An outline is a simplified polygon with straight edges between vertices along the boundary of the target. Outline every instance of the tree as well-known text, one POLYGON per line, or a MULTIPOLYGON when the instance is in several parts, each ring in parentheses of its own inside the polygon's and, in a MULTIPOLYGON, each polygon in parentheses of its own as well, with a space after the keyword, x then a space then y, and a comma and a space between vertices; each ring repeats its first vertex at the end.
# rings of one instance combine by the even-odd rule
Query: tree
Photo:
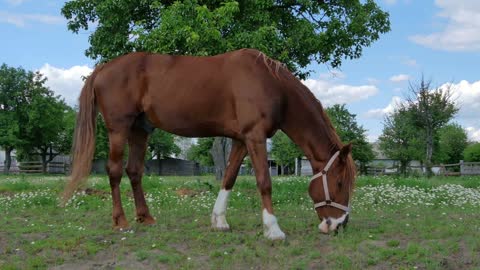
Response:
POLYGON ((415 127, 424 131, 423 135, 426 142, 425 148, 426 152, 425 159, 427 167, 427 172, 428 176, 431 176, 432 157, 434 150, 434 139, 440 128, 447 124, 459 110, 452 97, 450 88, 437 88, 431 91, 431 81, 426 81, 422 78, 419 84, 410 84, 410 97, 406 100, 408 101, 407 105, 413 116, 415 127))
MULTIPOLYGON (((282 0, 261 0, 257 1, 243 0, 189 0, 183 1, 161 0, 116 0, 96 1, 70 0, 63 6, 62 13, 68 21, 68 29, 75 33, 89 29, 91 23, 95 23, 96 28, 89 37, 90 45, 86 52, 87 56, 100 62, 134 51, 144 51, 171 54, 198 55, 202 56, 218 54, 241 48, 255 48, 286 64, 288 68, 304 79, 308 75, 308 71, 301 70, 313 61, 339 67, 344 59, 360 58, 364 47, 368 47, 383 34, 390 30, 389 14, 381 10, 373 0, 329 1, 305 0, 300 1, 282 0)), ((223 139, 217 139, 216 149, 220 149, 228 143, 223 139)), ((226 160, 226 156, 219 156, 214 160, 226 160)), ((218 151, 225 155, 228 151, 218 151)))
POLYGON ((463 153, 465 149, 468 145, 467 134, 465 130, 457 123, 452 123, 446 125, 439 130, 438 150, 436 155, 436 161, 439 162, 449 164, 457 163, 461 160, 463 160, 463 153))
POLYGON ((23 160, 28 159, 33 155, 39 155, 42 162, 42 171, 46 172, 48 163, 52 161, 58 154, 68 152, 71 147, 71 141, 73 130, 66 128, 67 124, 66 119, 68 115, 70 122, 73 113, 72 109, 65 104, 63 100, 61 100, 59 96, 55 96, 53 92, 45 86, 46 78, 41 74, 37 72, 31 80, 31 85, 26 89, 25 96, 22 97, 21 105, 16 109, 23 115, 24 119, 21 123, 19 137, 23 142, 17 146, 18 152, 18 157, 23 160))
POLYGON ((480 162, 480 143, 476 143, 468 146, 467 147, 464 151, 464 157, 465 161, 470 162, 480 162))
POLYGON ((21 99, 28 84, 31 74, 22 68, 17 68, 9 67, 5 64, 0 65, 0 147, 5 150, 6 157, 4 169, 4 173, 8 173, 11 165, 11 154, 17 145, 21 144, 21 139, 19 138, 20 130, 20 111, 17 109, 21 103, 21 99))
POLYGON ((416 159, 422 159, 422 149, 424 149, 424 142, 422 139, 422 131, 417 129, 414 124, 413 112, 404 107, 400 106, 391 114, 386 117, 384 121, 384 126, 382 134, 379 138, 379 145, 381 150, 390 158, 400 161, 400 171, 402 174, 406 174, 406 169, 409 162, 416 159))
POLYGON ((299 147, 295 144, 291 140, 284 132, 278 131, 272 138, 272 146, 271 153, 273 158, 275 159, 276 163, 280 165, 282 169, 282 174, 286 173, 285 172, 285 167, 290 169, 294 168, 295 164, 295 159, 302 157, 303 153, 299 147))
POLYGON ((212 148, 213 144, 214 138, 198 138, 197 143, 191 146, 187 153, 187 157, 189 160, 193 160, 199 163, 204 166, 213 166, 214 164, 210 150, 212 148))
POLYGON ((223 137, 215 137, 210 153, 212 157, 214 163, 215 169, 215 174, 216 180, 220 181, 223 179, 232 146, 232 139, 223 137))
POLYGON ((163 158, 169 157, 175 154, 180 154, 180 149, 175 143, 174 136, 169 133, 159 129, 155 129, 155 130, 150 136, 148 143, 148 150, 152 153, 152 157, 156 157, 159 160, 163 158))
POLYGON ((346 109, 345 104, 340 105, 336 103, 335 105, 326 109, 326 111, 342 142, 347 143, 351 142, 354 146, 352 150, 352 155, 353 159, 360 162, 362 171, 365 172, 365 165, 374 158, 373 150, 371 144, 368 143, 366 137, 366 130, 361 126, 359 126, 356 120, 356 115, 351 113, 346 109))
MULTIPOLYGON (((190 0, 182 1, 160 0, 119 0, 95 1, 71 0, 64 5, 61 11, 68 21, 68 29, 77 34, 81 30, 88 30, 91 22, 96 24, 96 28, 89 37, 90 45, 86 52, 87 56, 102 62, 133 51, 145 51, 176 54, 201 55, 211 55, 246 47, 259 49, 274 58, 285 63, 291 70, 296 71, 307 66, 313 60, 320 63, 327 63, 334 67, 340 66, 344 58, 352 59, 360 57, 363 49, 378 39, 381 34, 390 31, 389 14, 381 10, 373 0, 329 1, 305 0, 301 1, 279 0, 263 0, 259 1, 239 0, 190 0)), ((307 71, 297 73, 306 75, 307 71)))

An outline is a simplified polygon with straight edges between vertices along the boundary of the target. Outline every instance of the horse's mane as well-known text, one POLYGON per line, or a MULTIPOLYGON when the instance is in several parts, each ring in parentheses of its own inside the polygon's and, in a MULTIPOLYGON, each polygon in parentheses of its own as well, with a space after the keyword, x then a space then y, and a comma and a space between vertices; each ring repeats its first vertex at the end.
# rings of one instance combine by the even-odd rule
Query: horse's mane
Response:
POLYGON ((327 128, 326 136, 327 136, 330 142, 330 148, 331 154, 341 149, 342 145, 334 127, 324 109, 321 103, 305 85, 296 77, 292 73, 286 66, 286 65, 265 55, 264 53, 258 52, 257 58, 261 58, 271 75, 277 79, 281 79, 290 82, 296 86, 295 89, 303 96, 305 101, 309 101, 313 102, 316 109, 321 116, 325 123, 327 128))
MULTIPOLYGON (((331 155, 343 148, 343 145, 331 121, 321 103, 307 87, 296 77, 292 73, 285 65, 279 61, 273 59, 261 52, 258 52, 257 58, 261 58, 271 75, 277 79, 285 80, 286 82, 290 82, 306 102, 312 102, 320 116, 325 121, 326 130, 325 134, 330 142, 329 149, 331 155)), ((353 189, 353 183, 356 173, 356 166, 350 155, 346 160, 345 165, 341 179, 344 180, 350 191, 353 189)))

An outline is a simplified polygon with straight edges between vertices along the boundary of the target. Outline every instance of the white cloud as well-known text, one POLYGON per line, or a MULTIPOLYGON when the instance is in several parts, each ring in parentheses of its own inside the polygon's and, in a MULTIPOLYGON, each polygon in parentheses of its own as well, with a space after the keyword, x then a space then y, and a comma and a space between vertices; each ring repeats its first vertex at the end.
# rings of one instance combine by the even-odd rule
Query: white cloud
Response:
POLYGON ((480 1, 474 0, 436 0, 435 3, 441 10, 437 16, 447 21, 444 27, 441 31, 428 34, 420 34, 409 37, 411 41, 429 48, 450 51, 480 51, 480 35, 478 34, 480 31, 480 1))
POLYGON ((87 76, 94 70, 87 66, 74 66, 68 69, 59 68, 52 66, 47 63, 39 69, 39 72, 46 76, 48 79, 46 85, 58 95, 61 95, 70 106, 77 104, 77 100, 84 83, 81 76, 87 76))
POLYGON ((480 142, 480 128, 470 127, 466 127, 468 128, 465 128, 467 132, 469 140, 477 142, 480 142))
POLYGON ((410 79, 409 75, 403 74, 397 74, 399 75, 395 75, 391 77, 390 76, 390 81, 397 83, 397 82, 401 82, 406 81, 410 79))
POLYGON ((398 1, 396 0, 384 0, 385 3, 389 5, 393 5, 398 1))
POLYGON ((394 112, 395 108, 399 108, 397 107, 403 102, 404 102, 401 98, 397 96, 393 96, 390 102, 386 107, 382 108, 372 109, 366 112, 364 117, 376 119, 381 119, 385 116, 394 112))
POLYGON ((337 83, 336 81, 319 79, 320 80, 307 79, 309 80, 302 81, 313 93, 322 103, 326 107, 336 104, 346 104, 358 101, 367 99, 372 96, 376 95, 378 92, 378 88, 373 85, 365 85, 355 86, 337 83))
POLYGON ((478 81, 471 83, 465 80, 463 80, 456 84, 448 83, 444 84, 439 87, 444 89, 449 87, 452 93, 452 98, 457 101, 460 108, 458 115, 458 117, 463 118, 478 118, 480 114, 480 81, 478 81))
POLYGON ((3 11, 0 11, 0 23, 5 23, 12 24, 18 27, 23 27, 29 24, 35 23, 48 24, 59 24, 64 23, 64 18, 60 16, 47 15, 43 14, 19 14, 11 13, 3 11))

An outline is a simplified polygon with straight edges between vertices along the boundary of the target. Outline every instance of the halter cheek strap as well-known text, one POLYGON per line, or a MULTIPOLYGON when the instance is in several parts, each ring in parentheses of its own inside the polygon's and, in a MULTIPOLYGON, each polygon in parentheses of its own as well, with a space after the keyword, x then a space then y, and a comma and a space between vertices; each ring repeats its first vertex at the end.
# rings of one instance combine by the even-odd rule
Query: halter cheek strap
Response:
POLYGON ((319 202, 314 204, 314 209, 325 206, 330 206, 335 207, 342 210, 346 212, 350 212, 350 207, 345 206, 335 202, 331 201, 329 193, 328 185, 327 180, 327 175, 328 171, 340 153, 340 151, 337 151, 330 159, 324 168, 321 172, 314 175, 310 180, 311 182, 319 177, 322 177, 324 193, 325 193, 325 201, 319 202))

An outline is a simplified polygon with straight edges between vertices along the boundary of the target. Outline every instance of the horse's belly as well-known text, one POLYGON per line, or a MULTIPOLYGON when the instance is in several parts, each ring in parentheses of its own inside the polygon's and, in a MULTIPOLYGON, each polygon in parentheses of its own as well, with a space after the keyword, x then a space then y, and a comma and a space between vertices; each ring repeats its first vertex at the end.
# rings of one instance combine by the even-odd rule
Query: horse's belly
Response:
POLYGON ((211 115, 206 115, 191 113, 183 113, 179 111, 175 112, 167 112, 159 109, 155 110, 145 111, 150 122, 156 127, 166 131, 180 136, 191 137, 200 137, 221 136, 236 137, 238 132, 236 130, 235 120, 226 121, 220 117, 216 117, 211 115))

